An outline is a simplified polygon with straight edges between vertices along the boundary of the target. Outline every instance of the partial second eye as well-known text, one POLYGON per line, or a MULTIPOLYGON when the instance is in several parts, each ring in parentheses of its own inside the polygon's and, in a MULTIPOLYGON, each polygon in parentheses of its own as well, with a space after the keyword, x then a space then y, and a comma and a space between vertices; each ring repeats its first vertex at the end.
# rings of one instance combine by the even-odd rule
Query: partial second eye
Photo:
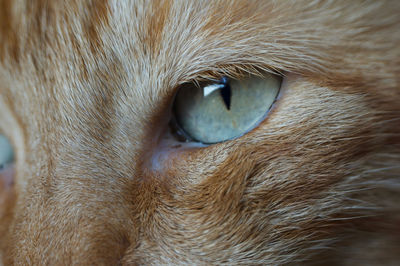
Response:
POLYGON ((253 76, 239 80, 228 79, 227 77, 222 77, 219 81, 200 84, 201 85, 190 84, 186 84, 180 88, 177 93, 173 107, 174 118, 178 131, 190 141, 195 141, 207 144, 216 143, 236 138, 250 131, 264 120, 269 110, 277 97, 282 81, 282 77, 272 74, 265 74, 263 77, 253 76))
POLYGON ((14 153, 13 148, 11 144, 7 138, 4 135, 0 134, 0 171, 1 171, 12 164, 14 161, 14 153))

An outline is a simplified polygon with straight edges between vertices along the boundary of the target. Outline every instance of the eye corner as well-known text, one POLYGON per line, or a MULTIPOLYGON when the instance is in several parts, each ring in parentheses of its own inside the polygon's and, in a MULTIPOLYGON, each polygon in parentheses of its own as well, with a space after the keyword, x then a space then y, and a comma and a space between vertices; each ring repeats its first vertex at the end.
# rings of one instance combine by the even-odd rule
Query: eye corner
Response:
POLYGON ((184 143, 193 142, 197 142, 197 141, 191 138, 178 124, 174 115, 174 109, 172 112, 173 114, 171 119, 169 123, 169 128, 172 135, 178 142, 184 143))

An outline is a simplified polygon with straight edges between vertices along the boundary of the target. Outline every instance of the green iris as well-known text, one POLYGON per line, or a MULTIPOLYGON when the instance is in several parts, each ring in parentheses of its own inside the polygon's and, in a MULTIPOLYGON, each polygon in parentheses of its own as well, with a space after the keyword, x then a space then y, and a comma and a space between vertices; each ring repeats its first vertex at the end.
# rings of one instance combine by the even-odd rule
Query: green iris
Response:
POLYGON ((185 134, 193 140, 205 143, 215 143, 224 141, 238 137, 246 133, 258 125, 264 118, 277 97, 281 85, 282 77, 270 74, 267 74, 262 77, 252 76, 248 78, 240 80, 229 80, 225 77, 218 82, 203 84, 199 87, 194 84, 187 84, 178 91, 174 104, 174 109, 175 119, 178 125, 185 134))
POLYGON ((3 135, 0 134, 0 170, 4 168, 8 165, 12 164, 14 161, 14 153, 13 148, 11 144, 7 138, 3 135))

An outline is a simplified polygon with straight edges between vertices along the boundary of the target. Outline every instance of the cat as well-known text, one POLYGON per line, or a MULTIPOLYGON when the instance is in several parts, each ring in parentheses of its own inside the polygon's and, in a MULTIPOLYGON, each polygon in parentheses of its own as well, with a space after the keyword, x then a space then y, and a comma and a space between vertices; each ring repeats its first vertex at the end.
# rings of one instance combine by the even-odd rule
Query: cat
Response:
MULTIPOLYGON (((52 0, 20 1, 0 0, 0 133, 8 138, 14 149, 15 163, 0 174, 0 257, 5 265, 165 265, 196 264, 200 265, 307 264, 397 265, 400 261, 400 26, 400 4, 396 1, 67 1, 52 0), (241 80, 271 73, 282 80, 279 93, 263 122, 243 134, 209 144, 178 136, 172 125, 175 95, 184 85, 223 80, 216 85, 226 87, 226 80, 241 80)), ((230 98, 235 91, 232 87, 232 94, 225 98, 226 106, 231 108, 230 98)), ((205 131, 213 137, 213 130, 205 131)))

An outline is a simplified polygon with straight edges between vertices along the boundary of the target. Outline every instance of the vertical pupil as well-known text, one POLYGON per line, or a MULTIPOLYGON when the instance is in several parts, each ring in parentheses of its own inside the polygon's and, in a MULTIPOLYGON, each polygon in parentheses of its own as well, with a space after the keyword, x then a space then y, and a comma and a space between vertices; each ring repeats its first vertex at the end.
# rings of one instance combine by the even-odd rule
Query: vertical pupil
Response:
POLYGON ((229 81, 227 77, 222 77, 219 84, 224 85, 220 90, 221 97, 222 97, 227 109, 230 110, 231 102, 231 89, 229 83, 229 81))

